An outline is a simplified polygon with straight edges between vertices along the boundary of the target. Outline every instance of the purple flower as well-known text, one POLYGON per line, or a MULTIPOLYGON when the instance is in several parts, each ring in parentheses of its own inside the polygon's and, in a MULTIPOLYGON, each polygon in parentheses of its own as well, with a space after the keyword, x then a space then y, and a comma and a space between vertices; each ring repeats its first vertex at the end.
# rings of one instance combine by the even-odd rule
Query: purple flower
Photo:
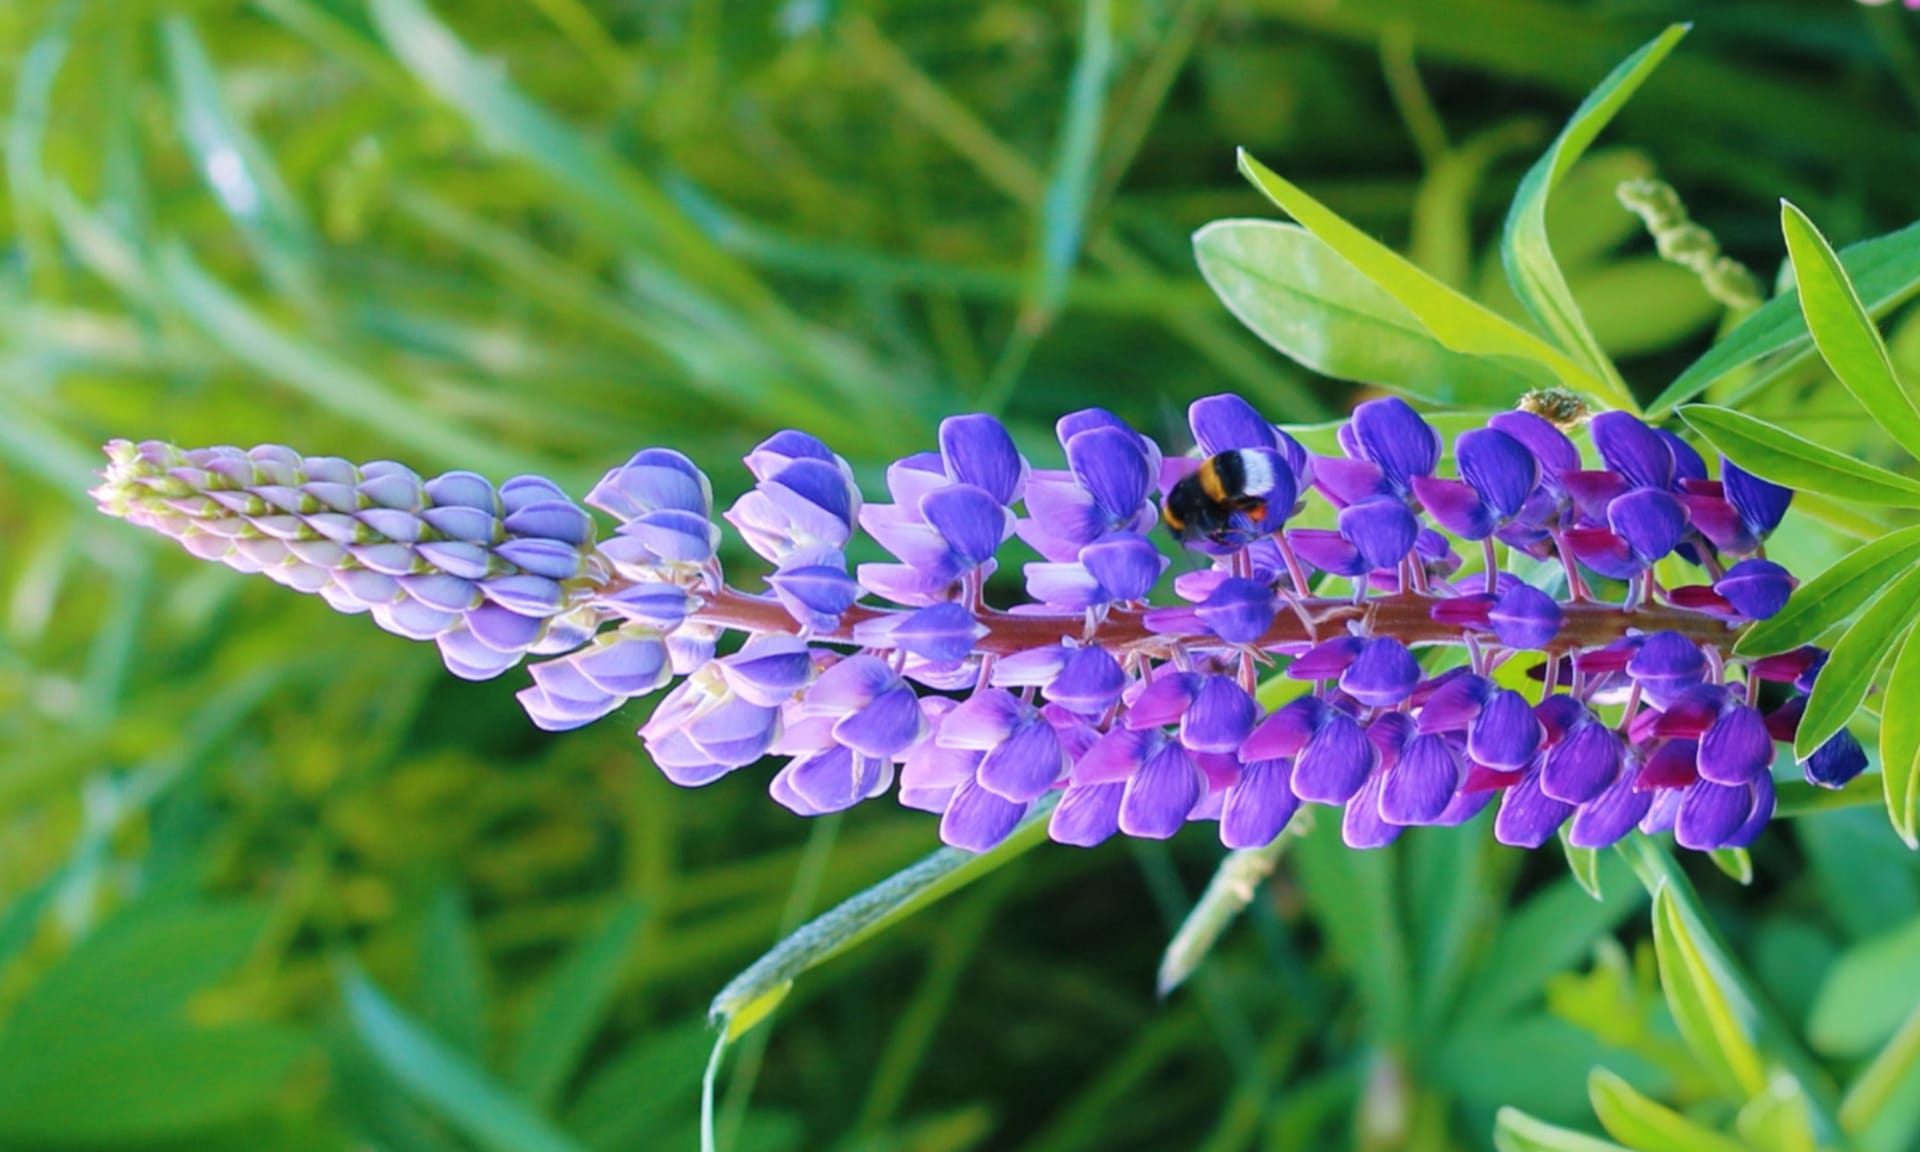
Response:
MULTIPOLYGON (((1556 427, 1529 412, 1502 413, 1454 442, 1457 478, 1436 476, 1444 445, 1428 421, 1399 399, 1367 401, 1337 433, 1343 455, 1317 459, 1240 397, 1216 394, 1191 405, 1188 422, 1204 459, 1176 457, 1100 408, 1063 416, 1056 428, 1066 467, 1033 471, 997 418, 959 415, 941 423, 936 448, 891 463, 885 503, 865 503, 849 464, 812 434, 776 432, 744 458, 754 483, 724 513, 766 582, 762 592, 725 570, 708 478, 681 453, 648 448, 605 475, 585 501, 613 521, 611 535, 548 480, 521 476, 497 487, 465 471, 426 480, 397 465, 301 456, 285 448, 191 450, 115 441, 97 498, 104 510, 175 538, 192 553, 318 596, 407 637, 434 640, 456 674, 489 677, 535 655, 520 701, 540 728, 563 731, 657 696, 640 735, 651 761, 676 784, 703 786, 737 771, 763 772, 774 800, 800 815, 836 812, 897 789, 900 804, 936 815, 946 844, 986 852, 1043 809, 1055 841, 1088 846, 1118 835, 1161 839, 1208 820, 1231 849, 1271 844, 1304 802, 1342 807, 1341 835, 1354 848, 1389 844, 1408 826, 1460 824, 1495 803, 1494 837, 1533 848, 1565 829, 1570 844, 1597 849, 1639 827, 1701 850, 1750 843, 1773 813, 1776 745, 1792 740, 1825 654, 1815 649, 1745 661, 1731 647, 1748 623, 1780 613, 1795 588, 1788 571, 1758 554, 1792 494, 1721 461, 1719 480, 1685 440, 1621 412, 1593 418, 1594 469, 1556 427), (1199 555, 1163 603, 1154 594, 1169 565, 1153 498, 1206 466, 1181 499, 1226 501, 1234 485, 1258 478, 1262 497, 1221 513, 1247 530, 1188 542, 1199 555), (1041 556, 1024 567, 1024 603, 988 584, 1014 534, 1041 556), (1277 667, 1296 694, 1270 712, 1254 690, 1277 667), (1310 526, 1281 530, 1313 488, 1327 499, 1310 526), (848 552, 876 544, 894 558, 848 573, 848 552), (1453 584, 1461 542, 1490 569, 1453 584), (1705 569, 1698 583, 1662 586, 1679 562, 1705 569), (1314 570, 1342 578, 1338 596, 1313 589, 1314 570), (1497 570, 1502 551, 1529 558, 1517 573, 1497 570)), ((1808 780, 1837 788, 1867 766, 1859 741, 1841 731, 1802 765, 1808 780)))

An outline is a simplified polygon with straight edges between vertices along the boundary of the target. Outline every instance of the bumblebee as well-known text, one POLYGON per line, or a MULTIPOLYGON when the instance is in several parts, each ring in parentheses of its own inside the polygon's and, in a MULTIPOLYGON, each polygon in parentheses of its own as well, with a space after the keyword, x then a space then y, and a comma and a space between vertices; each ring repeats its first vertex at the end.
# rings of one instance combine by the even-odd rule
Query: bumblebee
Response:
POLYGON ((1228 543, 1236 530, 1230 521, 1238 513, 1257 524, 1268 515, 1268 501, 1280 485, 1278 469, 1287 465, 1271 451, 1235 449, 1205 459, 1195 472, 1176 483, 1166 496, 1161 510, 1163 523, 1181 541, 1209 540, 1218 544, 1228 543))

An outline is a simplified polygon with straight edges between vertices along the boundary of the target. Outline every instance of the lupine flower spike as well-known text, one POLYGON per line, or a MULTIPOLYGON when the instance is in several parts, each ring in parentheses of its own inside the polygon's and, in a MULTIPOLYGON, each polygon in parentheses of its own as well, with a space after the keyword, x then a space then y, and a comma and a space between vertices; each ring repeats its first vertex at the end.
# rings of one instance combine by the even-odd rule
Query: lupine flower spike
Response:
MULTIPOLYGON (((1208 461, 1172 457, 1112 414, 1093 408, 1058 421, 1065 469, 1033 470, 1001 423, 982 415, 949 418, 936 445, 887 469, 887 502, 864 503, 846 462, 810 434, 779 432, 745 459, 756 484, 722 515, 766 566, 759 591, 727 578, 708 478, 683 454, 650 448, 608 473, 584 501, 611 519, 611 534, 548 480, 520 476, 496 487, 467 472, 424 479, 400 465, 301 456, 284 447, 195 449, 114 441, 98 499, 103 510, 177 539, 195 555, 274 579, 409 638, 434 640, 455 675, 488 678, 536 656, 521 703, 542 729, 574 729, 665 690, 639 735, 658 768, 677 784, 701 786, 773 757, 772 797, 802 815, 837 811, 885 794, 940 817, 940 838, 963 849, 988 850, 1050 798, 1053 839, 1087 846, 1116 835, 1167 838, 1192 821, 1214 821, 1231 848, 1270 843, 1304 803, 1340 807, 1347 843, 1377 847, 1411 826, 1457 824, 1496 804, 1495 837, 1537 847, 1564 827, 1573 845, 1601 847, 1640 827, 1700 850, 1748 844, 1773 813, 1775 741, 1790 741, 1824 653, 1812 649, 1745 663, 1728 655, 1742 626, 1780 611, 1795 582, 1762 553, 1792 494, 1722 460, 1717 481, 1687 443, 1621 412, 1593 418, 1594 468, 1555 424, 1524 410, 1458 437, 1446 477, 1442 438, 1402 400, 1371 400, 1339 431, 1340 456, 1316 457, 1238 397, 1221 394, 1191 406, 1192 433, 1208 461), (1152 599, 1170 563, 1152 535, 1170 491, 1182 491, 1167 519, 1207 565, 1172 580, 1174 601, 1152 599), (987 595, 1003 546, 1016 534, 1043 558, 1024 566, 1025 603, 999 607, 987 595), (862 530, 894 558, 849 571, 845 547, 862 530), (1332 529, 1289 526, 1310 497, 1332 506, 1332 529), (1291 687, 1270 712, 1257 691, 1271 668, 1291 687), (1663 585, 1673 557, 1704 573, 1699 583, 1663 585), (1478 570, 1463 576, 1458 544, 1477 554, 1478 570)), ((1842 731, 1801 766, 1812 783, 1837 788, 1866 766, 1859 743, 1842 731)))

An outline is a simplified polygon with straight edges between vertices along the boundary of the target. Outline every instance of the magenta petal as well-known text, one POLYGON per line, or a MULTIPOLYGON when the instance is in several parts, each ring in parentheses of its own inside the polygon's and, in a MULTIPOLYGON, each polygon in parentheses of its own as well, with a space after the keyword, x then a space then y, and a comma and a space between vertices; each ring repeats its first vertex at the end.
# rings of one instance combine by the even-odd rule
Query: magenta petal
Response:
POLYGON ((989 688, 975 693, 957 706, 942 719, 936 741, 946 747, 982 751, 989 750, 1031 721, 1032 710, 1011 694, 999 688, 989 688))
POLYGON ((1583 527, 1566 530, 1562 537, 1573 556, 1583 565, 1597 573, 1610 579, 1629 580, 1637 576, 1647 566, 1626 539, 1605 528, 1583 527))
POLYGON ((1377 760, 1378 752, 1358 723, 1344 712, 1330 710, 1321 726, 1297 758, 1293 782, 1295 793, 1303 800, 1329 804, 1343 804, 1349 801, 1365 783, 1377 760))
POLYGON ((1239 780, 1227 790, 1222 806, 1220 834, 1223 844, 1230 849, 1245 849, 1262 847, 1272 842, 1286 826, 1301 803, 1291 790, 1292 762, 1286 759, 1251 761, 1245 764, 1239 780))
POLYGON ((1422 733, 1465 731, 1480 713, 1493 693, 1493 686, 1485 677, 1469 673, 1452 677, 1432 691, 1419 711, 1418 730, 1422 733))
POLYGON ((1478 540, 1492 534, 1496 526, 1492 510, 1474 488, 1463 481, 1417 476, 1412 483, 1412 491, 1428 514, 1441 526, 1463 539, 1478 540))
POLYGON ((1074 764, 1072 774, 1075 785, 1123 782, 1138 771, 1148 757, 1166 743, 1165 736, 1156 729, 1136 730, 1116 728, 1098 737, 1074 764))
POLYGON ((1168 744, 1147 759, 1138 772, 1127 781, 1120 809, 1119 825, 1128 835, 1152 839, 1166 839, 1179 830, 1205 793, 1206 778, 1178 744, 1168 744))
POLYGON ((1299 680, 1322 680, 1335 679, 1348 668, 1361 653, 1366 643, 1361 637, 1346 636, 1322 642, 1295 659, 1285 672, 1289 678, 1299 680))
POLYGON ((1540 847, 1553 837, 1560 826, 1574 811, 1574 806, 1548 796, 1539 787, 1539 773, 1531 773, 1504 794, 1495 822, 1495 839, 1506 845, 1531 849, 1540 847))
POLYGON ((1123 720, 1125 726, 1132 729, 1168 726, 1179 723, 1191 705, 1200 686, 1201 678, 1195 673, 1177 672, 1163 675, 1149 684, 1129 702, 1123 720))
POLYGON ((1432 823, 1444 812, 1461 784, 1464 766, 1457 751, 1445 737, 1438 735, 1423 735, 1414 737, 1406 746, 1397 763, 1384 773, 1380 796, 1380 817, 1392 824, 1413 825, 1432 823))
POLYGON ((980 764, 977 778, 982 787, 1009 800, 1030 801, 1044 794, 1061 778, 1068 766, 1055 731, 1049 723, 1038 718, 1015 732, 1006 740, 987 751, 980 764))
POLYGON ((957 788, 942 818, 939 835, 944 843, 966 851, 985 852, 1001 843, 1014 831, 1030 809, 1030 804, 1011 801, 997 795, 969 780, 957 788))
POLYGON ((1637 774, 1636 787, 1645 790, 1669 790, 1689 787, 1699 778, 1696 765, 1698 745, 1693 739, 1667 741, 1653 750, 1637 774))
POLYGON ((1125 786, 1121 783, 1085 784, 1075 783, 1066 789, 1050 818, 1049 837, 1057 843, 1091 848, 1113 836, 1119 829, 1119 812, 1125 786))
POLYGON ((1270 759, 1290 759, 1298 755, 1318 729, 1328 710, 1326 703, 1316 696, 1303 696, 1291 701, 1261 721, 1238 750, 1241 759, 1248 762, 1270 759))

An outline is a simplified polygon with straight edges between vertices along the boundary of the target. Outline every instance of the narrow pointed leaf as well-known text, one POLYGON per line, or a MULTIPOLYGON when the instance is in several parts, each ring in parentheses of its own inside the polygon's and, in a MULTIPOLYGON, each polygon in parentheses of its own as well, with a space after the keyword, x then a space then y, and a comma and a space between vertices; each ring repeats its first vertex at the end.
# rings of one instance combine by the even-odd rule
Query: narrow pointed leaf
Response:
MULTIPOLYGON (((1844 1130, 1852 1134, 1864 1133, 1895 1099, 1920 1063, 1920 1008, 1916 1008, 1907 1018, 1898 1031, 1851 1084, 1842 1100, 1840 1118, 1844 1130)), ((1910 1146, 1910 1138, 1886 1146, 1910 1146)))
POLYGON ((742 1036, 775 1008, 798 977, 944 897, 988 875, 1045 841, 1046 825, 1053 801, 1042 800, 1009 838, 990 851, 977 854, 949 848, 937 851, 822 914, 793 932, 737 976, 716 995, 709 1008, 711 1018, 724 1027, 727 1042, 742 1036))
POLYGON ((643 905, 631 903, 619 909, 599 932, 583 939, 541 989, 511 1066, 511 1081, 530 1101, 543 1108, 551 1108, 577 1067, 611 1005, 623 971, 634 950, 648 913, 643 905))
POLYGON ((1411 312, 1444 348, 1464 354, 1515 357, 1535 361, 1549 369, 1565 386, 1583 393, 1603 393, 1609 389, 1605 382, 1548 343, 1447 286, 1339 216, 1298 187, 1280 177, 1242 150, 1239 156, 1240 171, 1266 196, 1411 312))
POLYGON ((1316 236, 1297 225, 1268 220, 1217 220, 1196 231, 1193 241, 1197 262, 1209 285, 1233 314, 1269 345, 1321 375, 1373 385, 1441 404, 1507 406, 1529 389, 1553 384, 1553 374, 1531 360, 1466 355, 1448 350, 1411 311, 1316 236))
POLYGON ((1851 720, 1872 687, 1873 679, 1896 644, 1907 634, 1920 609, 1920 567, 1908 571, 1875 600, 1834 646, 1825 665, 1818 674, 1795 738, 1795 757, 1803 761, 1851 720))
POLYGON ((1157 992, 1163 999, 1180 986, 1203 962, 1227 928, 1251 902, 1292 837, 1284 833, 1266 847, 1233 851, 1222 861, 1208 885, 1165 950, 1157 975, 1157 992))
POLYGON ((1816 347, 1837 378, 1868 412, 1910 455, 1920 458, 1920 406, 1898 379, 1880 333, 1831 247, 1813 224, 1796 206, 1782 201, 1782 227, 1794 271, 1804 315, 1816 347))
POLYGON ((1681 417, 1726 456, 1750 472, 1780 484, 1858 503, 1920 508, 1920 482, 1829 449, 1755 417, 1726 408, 1709 405, 1690 405, 1680 410, 1681 417))
POLYGON ((1767 1092, 1752 1099, 1736 1115, 1735 1126, 1741 1137, 1754 1152, 1819 1152, 1819 1143, 1813 1129, 1808 1096, 1797 1080, 1784 1073, 1777 1073, 1770 1081, 1767 1092))
POLYGON ((1514 1108, 1508 1107, 1498 1111, 1494 1132, 1494 1145, 1498 1152, 1633 1152, 1617 1144, 1576 1131, 1559 1127, 1534 1118, 1514 1108))
POLYGON ((1675 24, 1620 64, 1588 95, 1559 136, 1522 181, 1504 228, 1502 253, 1508 277, 1520 301, 1557 342, 1605 384, 1605 394, 1612 403, 1629 411, 1638 409, 1631 394, 1587 324, 1552 253, 1546 228, 1546 208, 1551 192, 1620 109, 1686 33, 1689 26, 1675 24))
POLYGON ((1589 1096, 1596 1116, 1610 1135, 1640 1152, 1748 1152, 1741 1144, 1720 1133, 1704 1127, 1638 1092, 1628 1082, 1605 1068, 1594 1068, 1589 1076, 1589 1096))
POLYGON ((1785 652, 1814 641, 1832 627, 1845 620, 1899 576, 1920 561, 1920 527, 1902 529, 1862 545, 1797 590, 1784 609, 1773 618, 1755 624, 1735 645, 1734 654, 1741 657, 1757 657, 1785 652))
MULTIPOLYGON (((1882 709, 1880 740, 1881 766, 1886 802, 1892 825, 1910 848, 1920 848, 1920 708, 1906 706, 1882 709)), ((1920 701, 1920 630, 1911 631, 1899 650, 1886 686, 1887 699, 1904 702, 1920 701)))
POLYGON ((1690 920, 1682 911, 1671 886, 1663 885, 1655 895, 1653 918, 1654 938, 1663 991, 1676 1023, 1690 1050, 1728 1094, 1741 1099, 1764 1088, 1764 1065, 1752 1038, 1752 1023, 1721 987, 1715 967, 1704 953, 1690 920))
POLYGON ((351 970, 342 977, 343 993, 352 1027, 376 1062, 419 1103, 487 1152, 582 1152, 581 1146, 528 1107, 479 1068, 458 1056, 395 1006, 362 974, 351 970))
MULTIPOLYGON (((1788 291, 1763 305, 1693 363, 1648 406, 1648 418, 1658 418, 1763 357, 1781 354, 1746 382, 1742 391, 1750 395, 1807 362, 1815 353, 1796 291, 1788 291)), ((1894 232, 1851 245, 1837 253, 1839 262, 1871 317, 1882 318, 1920 291, 1920 222, 1894 232)))
POLYGON ((1605 900, 1599 872, 1600 853, 1597 849, 1576 847, 1570 843, 1568 828, 1564 827, 1560 830, 1559 838, 1572 877, 1578 885, 1596 901, 1605 900))
POLYGON ((1743 886, 1750 885, 1754 876, 1750 853, 1744 848, 1723 848, 1713 850, 1710 854, 1710 858, 1714 864, 1722 873, 1743 886))
POLYGON ((430 903, 420 932, 417 997, 423 1022, 450 1047, 469 1059, 483 1059, 486 1051, 487 1002, 485 964, 465 898, 456 886, 443 888, 430 903))

